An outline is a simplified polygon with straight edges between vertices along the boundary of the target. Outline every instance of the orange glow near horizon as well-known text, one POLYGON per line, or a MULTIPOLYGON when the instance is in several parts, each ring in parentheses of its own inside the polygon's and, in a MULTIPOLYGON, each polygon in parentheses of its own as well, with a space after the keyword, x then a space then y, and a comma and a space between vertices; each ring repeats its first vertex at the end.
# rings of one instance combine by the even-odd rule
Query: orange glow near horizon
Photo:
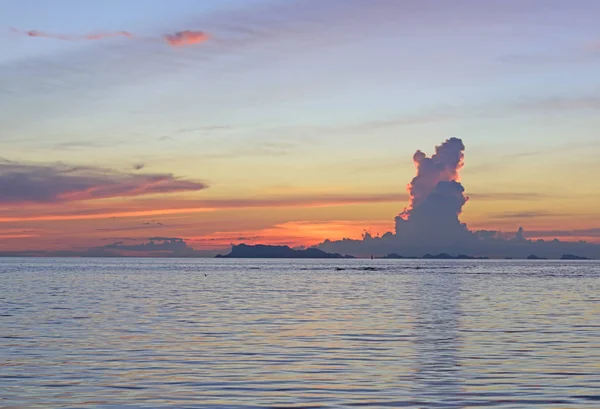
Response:
POLYGON ((221 248, 227 247, 232 244, 262 244, 298 246, 311 246, 322 242, 327 239, 334 240, 340 240, 344 238, 360 239, 366 228, 373 235, 382 234, 393 229, 393 223, 386 221, 365 221, 305 221, 287 222, 256 230, 217 232, 204 236, 187 237, 193 247, 198 249, 221 248))
MULTIPOLYGON (((360 239, 366 230, 374 236, 380 235, 393 230, 393 222, 386 220, 313 220, 281 222, 272 224, 268 220, 252 219, 252 228, 241 219, 226 224, 219 221, 205 223, 201 220, 212 220, 212 215, 207 219, 203 215, 199 221, 193 214, 178 214, 172 225, 167 219, 161 219, 165 225, 144 225, 144 216, 154 216, 155 212, 133 212, 128 215, 142 216, 142 219, 132 218, 132 222, 127 224, 123 221, 116 220, 109 225, 98 223, 97 215, 74 215, 80 218, 61 219, 65 222, 56 228, 54 223, 42 225, 43 230, 33 230, 29 231, 14 228, 0 229, 0 237, 5 251, 33 250, 70 250, 73 246, 84 247, 102 246, 118 240, 124 235, 131 243, 143 243, 150 237, 181 237, 195 250, 225 250, 232 244, 254 244, 287 245, 291 247, 310 246, 323 242, 327 239, 338 240, 345 238, 360 239), (230 225, 228 230, 219 230, 219 226, 223 226, 230 225), (100 229, 94 226, 107 227, 100 229)), ((600 237, 573 235, 555 237, 564 241, 577 241, 582 240, 599 243, 600 237)), ((528 234, 525 228, 526 238, 552 240, 554 236, 545 235, 539 237, 533 234, 528 234)), ((506 228, 507 235, 515 234, 516 228, 506 228)), ((476 230, 485 226, 475 225, 471 229, 476 230)), ((537 232, 550 231, 537 227, 537 232)), ((202 209, 197 216, 207 213, 202 209)), ((226 213, 219 217, 228 219, 226 213)), ((174 215, 168 211, 162 214, 174 215)), ((232 215, 238 212, 231 209, 232 215)), ((561 229, 568 230, 566 225, 561 229)))
POLYGON ((74 202, 60 203, 27 203, 9 206, 5 210, 11 210, 15 216, 0 216, 0 223, 38 221, 55 221, 101 219, 120 217, 135 217, 194 214, 192 213, 248 209, 313 209, 328 208, 385 203, 395 203, 398 199, 399 195, 381 195, 313 197, 267 197, 255 199, 211 199, 203 200, 187 199, 174 197, 170 198, 142 199, 135 198, 126 200, 132 196, 128 194, 118 198, 101 198, 85 200, 93 190, 88 188, 82 193, 68 194, 60 197, 72 199, 74 202), (75 214, 57 213, 64 210, 65 206, 69 206, 75 214), (45 210, 50 214, 39 214, 45 210), (85 214, 76 214, 78 212, 89 212, 85 214), (26 214, 17 215, 18 211, 26 214))
MULTIPOLYGON (((118 241, 123 237, 141 243, 154 236, 184 238, 189 246, 198 250, 216 249, 223 250, 234 244, 267 244, 297 246, 311 246, 327 240, 360 239, 366 229, 374 236, 394 231, 393 217, 404 196, 373 194, 364 196, 316 197, 266 197, 255 199, 213 199, 199 200, 165 196, 138 199, 124 198, 99 199, 82 202, 55 203, 5 207, 0 222, 0 237, 4 251, 35 250, 68 250, 76 247, 95 247, 118 241)), ((492 215, 507 211, 506 205, 493 204, 485 200, 470 205, 463 219, 471 230, 500 230, 510 235, 522 224, 529 239, 539 238, 527 232, 557 230, 582 230, 590 227, 588 216, 562 215, 530 219, 493 219, 492 215)), ((600 242, 600 237, 573 234, 556 237, 565 241, 577 241, 600 242)), ((512 204, 510 210, 527 209, 523 204, 512 204)), ((547 234, 539 237, 549 241, 554 238, 547 234)))

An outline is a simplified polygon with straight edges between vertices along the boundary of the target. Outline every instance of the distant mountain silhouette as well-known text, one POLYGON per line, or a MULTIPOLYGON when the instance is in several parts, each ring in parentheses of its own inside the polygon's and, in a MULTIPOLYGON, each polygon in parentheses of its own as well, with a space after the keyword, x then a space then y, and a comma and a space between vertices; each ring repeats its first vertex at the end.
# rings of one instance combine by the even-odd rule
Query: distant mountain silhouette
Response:
POLYGON ((563 254, 560 259, 563 260, 590 260, 589 258, 575 255, 569 254, 563 254))
POLYGON ((419 259, 419 257, 409 256, 403 256, 396 253, 391 253, 387 255, 382 257, 384 259, 419 259))
POLYGON ((456 255, 456 259, 488 259, 490 258, 486 256, 482 256, 478 257, 461 254, 460 253, 457 257, 456 255))
POLYGON ((528 260, 543 260, 546 259, 542 257, 538 257, 537 255, 534 254, 532 254, 527 257, 528 260))
POLYGON ((477 257, 460 254, 455 257, 450 255, 446 253, 442 253, 435 255, 427 254, 422 257, 424 259, 488 259, 488 257, 477 257))
POLYGON ((430 254, 426 254, 422 257, 408 256, 403 256, 396 253, 391 253, 381 258, 386 259, 488 259, 488 257, 476 257, 462 254, 456 255, 458 256, 453 256, 447 253, 441 253, 434 255, 430 254))
POLYGON ((217 255, 216 258, 317 258, 321 259, 325 258, 330 259, 353 258, 353 256, 344 256, 337 253, 328 253, 316 248, 310 248, 303 250, 297 250, 293 249, 288 246, 258 245, 252 245, 240 244, 238 245, 233 245, 230 253, 225 255, 217 255))
POLYGON ((440 253, 436 255, 426 254, 421 258, 425 259, 454 259, 454 257, 446 253, 440 253))

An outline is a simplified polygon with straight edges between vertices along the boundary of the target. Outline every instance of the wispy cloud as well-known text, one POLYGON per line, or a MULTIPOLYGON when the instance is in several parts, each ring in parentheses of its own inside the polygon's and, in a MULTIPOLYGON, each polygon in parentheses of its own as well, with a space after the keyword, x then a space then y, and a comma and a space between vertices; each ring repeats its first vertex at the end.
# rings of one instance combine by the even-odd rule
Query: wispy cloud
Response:
MULTIPOLYGON (((406 193, 379 193, 347 194, 341 193, 339 194, 317 194, 295 195, 276 196, 256 198, 232 198, 197 200, 175 200, 164 201, 164 204, 170 203, 173 206, 181 205, 185 206, 193 205, 216 209, 268 208, 292 208, 294 207, 301 208, 343 206, 378 203, 400 202, 407 199, 406 193)), ((149 204, 159 202, 149 199, 147 200, 136 200, 134 204, 140 204, 146 202, 149 204)))
POLYGON ((595 238, 600 237, 600 227, 593 228, 583 229, 561 230, 536 230, 526 231, 527 237, 537 238, 562 237, 586 237, 595 238))
POLYGON ((484 192, 480 193, 476 192, 470 193, 469 191, 468 196, 473 199, 477 199, 479 201, 483 200, 500 201, 521 201, 542 200, 554 197, 554 196, 547 194, 535 192, 484 192))
POLYGON ((124 226, 120 223, 120 227, 114 227, 98 228, 94 231, 103 232, 109 232, 128 231, 151 230, 162 229, 166 227, 163 223, 152 220, 152 221, 143 222, 141 225, 137 224, 134 225, 124 226))
POLYGON ((600 89, 598 92, 585 95, 562 96, 558 95, 553 95, 538 97, 520 97, 511 101, 497 102, 491 102, 477 105, 445 106, 426 108, 420 112, 401 115, 395 117, 367 122, 346 127, 338 130, 343 131, 353 130, 362 132, 386 128, 402 127, 438 123, 454 120, 471 119, 491 119, 502 118, 507 116, 522 115, 562 113, 573 111, 600 111, 600 89))
POLYGON ((50 145, 53 149, 66 150, 88 150, 93 148, 114 147, 117 143, 112 143, 105 141, 96 140, 92 141, 84 141, 81 140, 77 141, 66 141, 62 142, 54 143, 50 145))
POLYGON ((10 216, 0 217, 0 223, 17 222, 61 221, 86 220, 92 220, 114 218, 126 218, 156 216, 180 214, 190 214, 214 211, 217 209, 211 208, 205 208, 195 207, 193 208, 154 209, 145 210, 123 211, 110 211, 94 213, 72 214, 63 213, 61 214, 34 215, 28 216, 10 216))
POLYGON ((506 107, 518 111, 535 111, 552 113, 553 112, 561 112, 579 110, 600 110, 600 95, 593 95, 567 96, 551 96, 544 98, 531 98, 516 102, 513 106, 506 107))
MULTIPOLYGON (((92 201, 71 201, 69 208, 65 208, 62 202, 51 201, 43 202, 32 208, 27 206, 15 208, 10 216, 0 217, 0 223, 19 222, 93 220, 117 218, 144 218, 160 216, 170 216, 240 209, 299 208, 320 208, 364 205, 380 203, 395 203, 399 205, 408 199, 407 193, 316 194, 269 196, 262 197, 207 199, 196 199, 176 197, 169 198, 161 197, 152 198, 134 197, 126 191, 121 195, 130 197, 110 204, 105 201, 98 202, 92 201)), ((501 193, 469 193, 470 197, 479 200, 508 200, 519 201, 542 200, 549 197, 543 194, 499 192, 501 193)))
POLYGON ((23 222, 93 220, 117 218, 135 218, 191 214, 233 209, 270 208, 314 208, 357 205, 375 203, 398 202, 406 199, 406 194, 359 194, 355 195, 339 194, 338 195, 288 196, 277 197, 198 200, 173 198, 139 199, 115 203, 109 207, 104 203, 94 206, 92 201, 84 208, 78 208, 74 202, 67 210, 60 203, 44 208, 37 207, 33 209, 24 208, 9 216, 0 217, 0 223, 23 222))
POLYGON ((27 233, 0 233, 0 239, 11 239, 24 238, 28 238, 37 237, 38 235, 39 234, 27 233))
POLYGON ((133 34, 126 31, 100 32, 90 34, 78 35, 74 35, 51 33, 38 30, 23 30, 11 27, 11 32, 24 36, 32 37, 36 37, 68 41, 99 40, 116 37, 134 38, 133 34))
POLYGON ((257 141, 247 142, 242 146, 241 146, 221 152, 199 154, 199 157, 206 159, 219 159, 264 156, 282 156, 287 155, 302 147, 304 145, 298 141, 289 140, 287 141, 257 141))
POLYGON ((175 131, 176 134, 197 133, 197 132, 204 133, 229 130, 233 127, 229 126, 223 125, 211 125, 209 126, 205 126, 185 128, 180 128, 175 131))
POLYGON ((541 210, 535 211, 527 211, 507 212, 497 213, 490 215, 491 218, 496 219, 526 219, 533 218, 548 217, 563 216, 563 213, 558 213, 545 211, 541 210))

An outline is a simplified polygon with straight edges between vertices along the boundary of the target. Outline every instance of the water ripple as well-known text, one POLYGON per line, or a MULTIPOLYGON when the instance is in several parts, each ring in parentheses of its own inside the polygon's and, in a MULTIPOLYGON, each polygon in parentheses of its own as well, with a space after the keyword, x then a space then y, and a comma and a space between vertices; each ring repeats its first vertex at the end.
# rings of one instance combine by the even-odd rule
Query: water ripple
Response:
POLYGON ((600 404, 600 262, 404 260, 233 260, 1 259, 0 264, 0 406, 8 408, 332 408, 358 407, 451 408, 483 407, 506 408, 588 408, 600 404))

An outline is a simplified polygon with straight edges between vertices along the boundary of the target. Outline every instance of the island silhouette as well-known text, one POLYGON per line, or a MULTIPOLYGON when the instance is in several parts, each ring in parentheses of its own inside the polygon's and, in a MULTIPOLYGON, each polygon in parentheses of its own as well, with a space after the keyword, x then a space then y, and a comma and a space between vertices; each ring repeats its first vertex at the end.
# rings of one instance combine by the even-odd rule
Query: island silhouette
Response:
MULTIPOLYGON (((342 255, 338 253, 327 253, 317 248, 299 249, 294 249, 288 246, 282 245, 265 245, 261 244, 257 245, 240 244, 238 245, 233 245, 230 253, 222 255, 216 255, 215 258, 279 258, 302 259, 352 259, 357 258, 351 255, 342 255)), ((394 253, 379 257, 373 257, 380 259, 414 259, 463 260, 485 260, 490 258, 483 256, 479 257, 460 254, 454 256, 447 253, 431 254, 426 254, 421 257, 413 256, 404 256, 394 253)), ((588 260, 588 258, 569 254, 564 254, 559 258, 562 260, 588 260)), ((545 260, 547 259, 533 254, 526 257, 529 260, 545 260)))
POLYGON ((343 255, 336 253, 328 253, 316 248, 300 249, 293 249, 288 246, 283 245, 279 246, 269 245, 252 245, 240 244, 238 245, 233 245, 230 253, 225 255, 216 255, 215 258, 309 258, 322 259, 322 258, 331 259, 356 258, 353 256, 343 255))

